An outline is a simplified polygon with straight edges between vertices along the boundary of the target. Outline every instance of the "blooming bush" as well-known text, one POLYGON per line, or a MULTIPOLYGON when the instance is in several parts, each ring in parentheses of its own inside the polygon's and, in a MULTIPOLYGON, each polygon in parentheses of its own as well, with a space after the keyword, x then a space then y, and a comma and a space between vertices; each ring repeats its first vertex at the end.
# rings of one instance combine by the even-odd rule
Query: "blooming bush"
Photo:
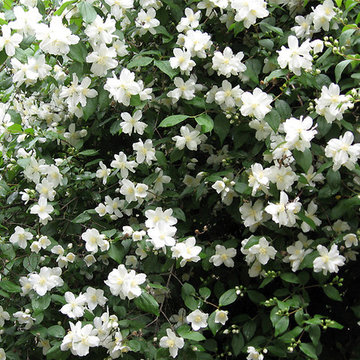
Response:
POLYGON ((359 359, 358 321, 360 317, 359 272, 357 265, 360 192, 359 90, 360 8, 358 0, 251 0, 45 0, 4 0, 0 5, 0 134, 1 138, 0 225, 0 359, 157 359, 319 359, 359 359))

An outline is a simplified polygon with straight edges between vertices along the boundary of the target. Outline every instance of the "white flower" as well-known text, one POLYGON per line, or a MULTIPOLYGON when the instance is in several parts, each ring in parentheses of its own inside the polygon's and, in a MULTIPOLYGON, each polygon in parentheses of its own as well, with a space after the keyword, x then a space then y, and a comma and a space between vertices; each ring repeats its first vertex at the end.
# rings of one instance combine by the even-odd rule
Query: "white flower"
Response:
POLYGON ((41 41, 39 46, 42 51, 54 55, 66 55, 70 50, 70 45, 77 44, 80 40, 78 36, 72 34, 70 29, 66 27, 62 24, 62 18, 59 16, 52 16, 51 19, 50 26, 48 27, 42 23, 43 26, 37 26, 36 31, 36 38, 41 41))
POLYGON ((289 48, 282 46, 281 50, 277 51, 279 55, 278 58, 278 62, 281 68, 288 66, 290 71, 292 71, 295 75, 300 76, 302 67, 307 71, 311 70, 312 66, 312 57, 310 54, 311 47, 309 39, 302 43, 300 47, 298 45, 298 41, 296 37, 291 34, 288 38, 288 44, 289 48))
POLYGON ((317 32, 321 30, 322 29, 325 31, 329 31, 329 25, 330 21, 336 14, 332 0, 326 0, 322 3, 324 4, 319 5, 314 9, 313 10, 313 16, 314 30, 317 32))
POLYGON ((264 238, 266 237, 261 237, 259 240, 258 244, 254 245, 253 246, 249 248, 249 253, 256 256, 257 260, 263 265, 266 265, 270 258, 273 259, 275 258, 276 250, 274 247, 270 246, 268 241, 264 238))
POLYGON ((358 239, 356 235, 357 234, 349 233, 343 237, 343 240, 345 240, 345 244, 346 248, 349 248, 353 246, 358 246, 358 239))
POLYGON ((296 241, 295 244, 290 246, 286 249, 289 254, 289 255, 286 260, 288 260, 285 262, 290 262, 292 269, 293 272, 296 272, 298 269, 305 256, 312 252, 312 249, 305 249, 302 241, 296 241))
POLYGON ((227 311, 216 309, 215 313, 215 317, 214 322, 216 323, 220 323, 224 326, 228 319, 228 311, 227 311))
POLYGON ((280 193, 280 201, 277 203, 273 203, 269 202, 269 205, 264 210, 271 215, 274 222, 279 224, 280 228, 283 224, 284 226, 293 227, 296 223, 297 218, 296 214, 300 211, 301 207, 301 203, 295 199, 293 202, 289 202, 287 194, 283 190, 280 193))
POLYGON ((27 330, 31 328, 33 326, 34 322, 35 319, 31 317, 29 308, 24 311, 26 312, 20 311, 16 311, 18 312, 13 313, 13 316, 20 325, 25 324, 25 325, 24 329, 27 330))
POLYGON ((262 165, 258 163, 254 163, 248 171, 249 176, 248 178, 248 182, 249 186, 253 188, 252 191, 252 196, 254 196, 258 190, 262 190, 263 192, 268 193, 269 181, 270 183, 269 174, 270 176, 269 171, 268 169, 263 169, 262 165))
POLYGON ((320 256, 314 259, 313 264, 314 272, 318 272, 322 271, 325 276, 327 272, 334 273, 338 273, 338 267, 343 266, 345 262, 345 257, 339 254, 337 245, 333 244, 331 247, 330 251, 325 247, 321 245, 316 246, 320 256))
POLYGON ((318 114, 324 116, 327 122, 331 123, 336 120, 341 120, 343 117, 343 113, 351 106, 350 97, 346 95, 340 95, 340 87, 336 84, 332 83, 329 87, 323 86, 321 90, 321 95, 319 99, 315 99, 316 106, 315 109, 318 114))
POLYGON ((239 52, 235 55, 233 55, 233 51, 230 47, 226 47, 223 52, 215 51, 212 60, 212 66, 213 70, 217 71, 218 75, 223 75, 229 78, 232 74, 236 76, 240 73, 245 71, 246 67, 241 61, 244 56, 243 52, 239 52))
POLYGON ((0 327, 2 328, 4 326, 4 322, 8 320, 10 320, 10 316, 8 312, 6 310, 5 312, 3 308, 0 304, 0 327))
POLYGON ((260 88, 255 88, 252 94, 249 92, 245 92, 241 95, 241 99, 243 103, 240 109, 242 116, 252 116, 259 120, 263 120, 267 113, 271 111, 272 96, 264 92, 260 88))
POLYGON ((174 323, 176 323, 174 326, 174 328, 177 328, 181 326, 182 325, 187 323, 186 316, 186 311, 184 308, 180 308, 178 312, 178 314, 173 314, 175 315, 170 316, 169 320, 174 323))
MULTIPOLYGON (((321 224, 321 220, 319 219, 315 216, 315 212, 317 211, 318 207, 314 202, 313 199, 309 204, 307 209, 305 212, 305 216, 310 219, 314 222, 316 226, 319 226, 321 224)), ((311 229, 310 225, 305 222, 302 222, 301 227, 302 230, 305 234, 305 232, 309 232, 311 229)))
POLYGON ((309 116, 306 117, 300 116, 300 119, 293 118, 287 119, 283 125, 284 132, 286 133, 285 139, 288 143, 288 144, 291 149, 295 149, 302 152, 311 146, 311 141, 317 133, 315 129, 317 125, 313 126, 313 119, 309 116))
POLYGON ((137 275, 134 270, 128 271, 122 263, 118 268, 113 270, 109 273, 108 278, 105 282, 106 285, 109 286, 111 293, 116 296, 119 295, 121 299, 125 299, 126 297, 130 300, 141 295, 141 288, 138 286, 142 284, 146 281, 146 275, 141 273, 137 275))
POLYGON ((76 319, 83 316, 84 314, 85 307, 84 306, 86 302, 86 297, 82 294, 81 294, 77 297, 71 292, 67 291, 64 296, 67 303, 60 309, 60 312, 66 315, 70 318, 76 319))
POLYGON ((55 287, 62 286, 64 283, 60 276, 62 272, 61 268, 58 267, 54 268, 42 267, 39 273, 33 273, 29 275, 29 281, 32 287, 37 293, 38 295, 42 296, 46 294, 46 292, 50 290, 55 287))
POLYGON ((114 59, 117 55, 115 48, 113 47, 108 48, 103 42, 99 46, 95 47, 94 51, 86 57, 86 63, 92 63, 90 71, 95 75, 101 77, 106 75, 108 70, 115 68, 118 64, 118 61, 114 59))
POLYGON ((166 223, 162 222, 160 222, 157 226, 148 230, 149 239, 147 241, 151 242, 156 250, 164 247, 165 246, 173 246, 175 245, 175 241, 174 237, 177 230, 175 227, 167 225, 166 223))
POLYGON ((253 206, 252 202, 246 203, 243 204, 239 209, 241 216, 242 220, 244 220, 244 226, 249 227, 250 232, 251 231, 255 231, 259 224, 263 222, 266 217, 266 214, 264 214, 264 205, 262 200, 258 199, 253 206))
POLYGON ((18 48, 23 38, 23 36, 17 33, 16 33, 12 35, 11 33, 11 29, 9 25, 2 25, 1 29, 2 33, 2 35, 0 38, 0 50, 4 50, 2 49, 5 48, 5 53, 10 57, 15 55, 15 49, 18 48))
POLYGON ((88 287, 85 294, 83 295, 85 296, 87 305, 90 310, 94 310, 95 309, 97 305, 104 306, 107 300, 107 299, 104 295, 104 291, 100 289, 96 289, 92 287, 88 287))
POLYGON ((159 343, 160 347, 164 348, 168 348, 171 356, 174 358, 176 357, 178 353, 178 349, 179 349, 183 348, 184 344, 184 342, 183 338, 179 337, 177 337, 175 333, 170 329, 168 328, 166 331, 167 335, 161 338, 159 343))
POLYGON ((174 85, 177 87, 173 90, 168 92, 166 95, 172 99, 172 103, 174 104, 181 98, 185 98, 183 99, 189 100, 193 99, 195 97, 196 85, 196 81, 191 77, 185 82, 182 78, 178 77, 175 77, 174 81, 174 85))
POLYGON ((119 218, 123 217, 123 215, 119 209, 121 206, 121 200, 117 197, 113 199, 110 198, 110 196, 105 196, 105 203, 106 207, 105 208, 107 213, 111 215, 111 219, 113 220, 117 220, 119 218))
POLYGON ((32 214, 36 214, 40 218, 40 222, 44 225, 46 225, 48 221, 52 219, 50 215, 48 215, 54 211, 53 205, 47 204, 47 200, 44 196, 40 196, 39 201, 38 199, 38 204, 34 205, 30 210, 31 215, 32 214))
POLYGON ((156 12, 154 8, 149 8, 146 13, 143 9, 139 12, 135 22, 136 27, 139 28, 139 33, 140 35, 144 35, 145 33, 149 32, 154 35, 156 34, 155 26, 156 27, 160 25, 160 21, 156 19, 156 12))
POLYGON ((176 244, 176 245, 171 248, 173 258, 182 258, 180 262, 180 266, 183 267, 188 262, 197 262, 201 259, 198 255, 201 251, 201 247, 199 246, 195 246, 196 242, 196 241, 195 237, 190 237, 183 242, 180 242, 176 244))
POLYGON ((142 112, 138 109, 134 114, 133 116, 126 112, 121 113, 121 117, 124 121, 120 123, 123 133, 130 135, 132 134, 132 130, 134 133, 138 133, 139 135, 143 135, 144 131, 147 126, 148 125, 140 121, 141 117, 142 119, 142 112))
POLYGON ((127 179, 123 179, 121 182, 122 185, 120 189, 120 193, 125 196, 126 201, 129 203, 137 200, 136 197, 135 187, 134 183, 127 179))
POLYGON ((212 44, 211 38, 209 34, 201 32, 200 30, 188 30, 184 38, 184 47, 189 51, 190 51, 192 57, 196 56, 200 58, 206 58, 206 50, 210 49, 210 48, 212 44))
POLYGON ((49 200, 52 201, 53 201, 56 193, 54 189, 53 188, 53 183, 49 182, 47 179, 43 179, 42 182, 37 184, 35 190, 39 193, 40 197, 44 197, 49 200))
POLYGON ((201 11, 197 11, 195 14, 191 8, 185 8, 184 13, 185 11, 185 17, 182 17, 179 24, 175 27, 178 32, 185 32, 185 34, 188 30, 193 29, 199 26, 199 22, 201 15, 201 11))
POLYGON ((143 143, 144 142, 140 139, 138 143, 133 143, 133 148, 136 152, 136 162, 139 164, 146 162, 147 165, 151 165, 152 161, 156 161, 155 153, 155 149, 153 146, 152 140, 148 139, 143 143))
POLYGON ((126 154, 121 151, 119 154, 115 154, 114 156, 115 160, 113 160, 110 164, 110 166, 116 169, 120 170, 121 175, 124 180, 128 177, 129 171, 133 173, 135 172, 135 168, 139 165, 134 161, 128 161, 127 158, 126 154))
POLYGON ((193 68, 196 64, 192 59, 191 61, 191 54, 189 51, 183 50, 179 48, 175 48, 174 50, 173 48, 174 57, 169 58, 170 65, 173 69, 180 68, 181 73, 186 74, 184 75, 189 75, 193 68))
POLYGON ((332 170, 337 171, 343 165, 349 169, 349 170, 353 170, 357 161, 360 156, 360 144, 351 145, 354 140, 354 136, 352 132, 348 131, 343 135, 338 138, 340 139, 330 139, 325 149, 325 155, 328 157, 333 159, 333 165, 332 170))
POLYGON ((0 348, 0 360, 6 360, 6 354, 3 348, 0 348))
POLYGON ((161 207, 158 207, 154 210, 147 210, 145 211, 145 215, 147 219, 145 222, 145 224, 147 228, 152 228, 156 227, 162 222, 169 226, 173 226, 177 223, 177 219, 171 215, 173 214, 173 209, 166 209, 164 212, 161 207))
POLYGON ((130 106, 130 99, 132 95, 140 94, 141 89, 138 83, 134 81, 135 77, 134 73, 125 68, 123 68, 118 79, 114 74, 112 78, 107 78, 106 83, 104 86, 104 89, 107 90, 114 99, 116 101, 125 106, 130 106))
POLYGON ((107 181, 107 179, 111 172, 111 170, 107 168, 105 164, 101 161, 99 163, 100 169, 98 169, 96 173, 96 177, 100 179, 103 179, 103 185, 105 185, 107 181))
MULTIPOLYGON (((81 357, 86 356, 89 352, 89 347, 96 347, 100 345, 100 340, 97 336, 97 331, 92 324, 88 324, 81 327, 81 322, 77 322, 76 327, 73 326, 70 333, 72 341, 72 349, 73 354, 81 357)), ((62 344, 64 343, 66 336, 65 337, 62 344)), ((70 321, 70 325, 74 325, 71 323, 70 321)), ((70 334, 68 333, 67 337, 70 334)))
POLYGON ((248 346, 247 351, 248 353, 247 360, 263 360, 264 358, 263 354, 259 353, 253 346, 248 346))
POLYGON ((95 19, 91 24, 87 25, 85 31, 84 31, 87 36, 89 36, 90 40, 94 45, 99 44, 103 44, 103 43, 107 44, 111 43, 115 35, 112 34, 116 31, 116 21, 109 16, 104 22, 101 16, 97 15, 95 19))
POLYGON ((105 251, 109 249, 109 242, 103 239, 105 239, 105 235, 98 233, 100 232, 96 229, 92 228, 93 229, 87 229, 81 236, 81 238, 86 242, 85 247, 87 251, 94 253, 98 252, 98 247, 100 247, 101 251, 105 251))
POLYGON ((225 248, 224 246, 220 245, 216 245, 215 249, 216 251, 215 255, 211 256, 209 260, 212 264, 213 262, 214 266, 219 266, 223 264, 227 267, 234 267, 234 262, 232 258, 236 256, 236 249, 234 248, 225 248))
POLYGON ((197 126, 195 129, 190 125, 188 124, 180 128, 180 132, 181 136, 176 136, 172 137, 172 140, 177 141, 175 145, 178 149, 182 150, 185 146, 190 150, 196 151, 201 142, 206 141, 207 138, 206 135, 200 133, 200 127, 197 126))
POLYGON ((11 235, 9 241, 14 244, 18 244, 19 247, 23 249, 25 249, 27 246, 27 241, 32 239, 33 237, 33 235, 32 234, 21 227, 20 226, 16 226, 15 229, 15 233, 11 235))
POLYGON ((256 18, 264 18, 268 16, 270 12, 266 8, 266 2, 263 0, 254 0, 250 1, 242 0, 231 0, 231 8, 236 10, 235 21, 243 21, 245 28, 249 28, 252 25, 256 23, 256 18))
POLYGON ((208 326, 207 321, 209 315, 206 313, 204 313, 198 309, 196 309, 196 310, 190 313, 186 318, 186 319, 190 324, 191 322, 191 326, 194 331, 198 331, 200 328, 204 328, 208 326))

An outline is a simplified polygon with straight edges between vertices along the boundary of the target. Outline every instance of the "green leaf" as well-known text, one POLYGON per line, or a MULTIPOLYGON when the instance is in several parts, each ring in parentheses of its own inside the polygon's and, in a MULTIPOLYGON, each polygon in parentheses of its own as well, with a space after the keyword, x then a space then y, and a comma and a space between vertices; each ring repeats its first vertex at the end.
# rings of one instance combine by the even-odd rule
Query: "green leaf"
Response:
POLYGON ((167 166, 167 161, 166 157, 162 151, 156 151, 155 154, 156 160, 157 158, 158 163, 162 168, 166 168, 167 166))
POLYGON ((300 343, 300 345, 299 346, 301 351, 306 355, 313 359, 318 359, 315 348, 312 344, 308 343, 300 343))
POLYGON ((324 293, 331 299, 337 301, 342 301, 342 298, 339 292, 334 286, 330 285, 324 285, 323 288, 324 293))
POLYGON ((116 243, 112 243, 111 242, 110 247, 107 253, 109 257, 116 261, 119 264, 121 264, 125 255, 125 251, 124 247, 120 244, 116 243))
POLYGON ((55 17, 56 16, 60 16, 67 7, 72 4, 77 2, 77 0, 70 0, 72 1, 67 1, 63 3, 62 4, 59 9, 54 12, 55 17))
POLYGON ((291 340, 292 338, 296 338, 303 330, 304 329, 296 325, 296 327, 282 335, 278 338, 280 340, 286 343, 290 343, 292 342, 291 340))
POLYGON ((266 20, 264 20, 259 23, 259 24, 262 31, 265 32, 269 31, 274 32, 281 36, 285 35, 284 34, 282 29, 278 27, 273 26, 266 22, 266 20))
POLYGON ((131 349, 131 351, 135 352, 139 352, 141 349, 141 345, 140 341, 136 340, 130 340, 128 343, 128 344, 131 349))
POLYGON ((200 125, 203 133, 211 132, 213 130, 214 126, 214 122, 212 118, 208 115, 206 114, 202 114, 200 115, 195 117, 195 121, 200 125))
POLYGON ((153 60, 153 58, 144 56, 138 56, 134 58, 125 66, 129 69, 137 67, 143 67, 149 65, 153 60))
POLYGON ((287 101, 277 99, 275 102, 275 107, 281 118, 283 120, 289 119, 291 116, 291 108, 287 101))
POLYGON ((245 250, 250 248, 254 245, 258 244, 259 242, 259 237, 257 236, 252 236, 247 242, 245 246, 244 247, 245 250))
POLYGON ((260 40, 259 41, 259 45, 263 47, 268 50, 272 50, 274 46, 274 42, 270 39, 262 39, 260 40))
POLYGON ((86 61, 87 54, 87 50, 85 46, 82 42, 80 42, 74 45, 70 45, 70 50, 68 54, 69 57, 75 61, 82 64, 86 61))
POLYGON ((86 1, 82 1, 78 4, 78 8, 83 19, 86 23, 92 23, 95 19, 97 15, 96 11, 93 5, 86 1))
POLYGON ((11 293, 20 293, 21 291, 21 287, 18 285, 8 280, 1 280, 0 283, 0 287, 5 291, 11 293))
POLYGON ((222 294, 219 300, 219 306, 226 306, 231 304, 237 300, 237 296, 236 291, 235 289, 231 289, 222 294))
POLYGON ((203 287, 199 289, 199 292, 202 298, 206 300, 206 299, 210 297, 211 293, 211 290, 210 289, 206 287, 203 287))
POLYGON ((186 216, 183 210, 179 208, 174 208, 172 209, 173 211, 173 216, 178 219, 185 222, 186 220, 186 216))
POLYGON ((232 349, 232 352, 234 356, 238 356, 240 354, 241 350, 244 346, 245 345, 245 341, 243 335, 240 333, 236 334, 233 334, 232 337, 231 345, 232 349))
POLYGON ((247 341, 251 339, 254 335, 256 330, 256 322, 252 320, 248 320, 244 325, 242 331, 247 341))
POLYGON ((281 335, 283 333, 288 329, 289 323, 289 317, 287 316, 282 316, 279 321, 275 324, 275 336, 281 335))
POLYGON ((30 272, 34 272, 38 265, 40 261, 40 257, 39 255, 35 253, 31 253, 30 255, 23 259, 23 266, 26 270, 30 272))
POLYGON ((83 116, 84 120, 88 120, 92 114, 93 115, 96 111, 97 107, 97 97, 93 97, 95 98, 87 98, 86 106, 84 107, 83 108, 83 116))
POLYGON ((49 335, 56 338, 63 338, 65 335, 65 330, 62 326, 58 325, 54 325, 47 329, 48 331, 48 335, 49 335))
POLYGON ((161 71, 167 75, 172 79, 180 72, 177 70, 172 69, 168 60, 154 60, 154 65, 160 69, 161 71))
POLYGON ((286 273, 282 273, 280 274, 280 278, 285 281, 285 282, 298 284, 299 282, 299 280, 296 274, 288 272, 286 273))
POLYGON ((264 120, 267 122, 274 132, 277 132, 278 129, 280 124, 281 120, 279 113, 274 109, 273 109, 265 116, 264 120))
POLYGON ((80 154, 77 155, 88 156, 93 156, 98 154, 99 152, 98 150, 92 149, 87 149, 89 150, 85 150, 78 153, 80 154))
POLYGON ((4 257, 5 257, 9 260, 11 260, 15 258, 16 254, 12 245, 13 244, 7 243, 1 243, 0 246, 0 254, 4 257))
POLYGON ((190 331, 190 332, 182 334, 181 336, 185 339, 187 339, 197 341, 202 341, 207 339, 202 335, 202 334, 198 332, 194 332, 190 331))
POLYGON ((339 171, 335 171, 331 169, 330 168, 327 172, 326 177, 327 182, 329 185, 331 189, 337 189, 341 184, 341 175, 339 171))
POLYGON ((304 172, 307 173, 312 163, 312 154, 310 149, 305 149, 303 152, 296 150, 293 151, 293 155, 295 159, 297 164, 301 167, 304 172))
POLYGON ((19 124, 16 123, 12 125, 8 127, 7 126, 7 131, 14 134, 21 133, 22 133, 23 129, 22 131, 22 126, 19 124))
POLYGON ((74 223, 84 223, 90 220, 91 218, 91 217, 88 213, 87 211, 82 212, 84 213, 79 214, 76 218, 71 221, 74 223))
POLYGON ((222 145, 225 139, 229 132, 230 128, 230 123, 229 121, 224 114, 219 114, 215 117, 214 122, 214 133, 218 135, 221 145, 222 145))
POLYGON ((335 79, 336 83, 338 83, 345 68, 350 64, 352 60, 344 60, 342 61, 336 65, 335 70, 335 79))
POLYGON ((190 116, 184 115, 171 115, 162 120, 160 124, 159 123, 159 127, 170 127, 175 125, 187 119, 190 116))
POLYGON ((266 299, 266 298, 263 294, 258 291, 254 290, 249 290, 248 289, 247 294, 252 302, 256 304, 258 304, 265 301, 266 299))
POLYGON ((318 345, 321 334, 320 326, 318 325, 311 325, 309 329, 308 330, 309 335, 312 342, 316 347, 318 345))
POLYGON ((286 78, 286 73, 287 75, 289 71, 286 69, 279 69, 272 71, 266 78, 265 76, 264 83, 267 83, 275 79, 284 78, 286 78))
POLYGON ((215 323, 216 310, 215 312, 211 313, 208 319, 208 324, 209 328, 214 336, 215 336, 218 331, 222 326, 221 323, 215 323))
POLYGON ((38 295, 32 298, 31 302, 33 310, 42 310, 42 311, 48 308, 51 302, 51 296, 50 294, 46 294, 43 296, 38 296, 38 295))
POLYGON ((139 309, 148 313, 155 314, 153 315, 159 316, 160 312, 159 311, 159 305, 153 296, 148 293, 143 291, 141 295, 133 300, 135 304, 139 309))

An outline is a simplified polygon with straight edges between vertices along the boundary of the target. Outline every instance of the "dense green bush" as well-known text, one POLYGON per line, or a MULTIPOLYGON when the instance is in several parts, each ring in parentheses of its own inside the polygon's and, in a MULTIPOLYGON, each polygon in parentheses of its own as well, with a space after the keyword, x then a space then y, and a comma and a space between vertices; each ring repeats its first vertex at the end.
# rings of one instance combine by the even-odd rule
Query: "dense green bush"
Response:
POLYGON ((1 338, 0 359, 70 359, 84 356, 89 359, 221 359, 359 359, 360 273, 356 262, 358 243, 360 173, 359 114, 360 8, 358 1, 246 0, 66 0, 4 0, 0 6, 0 133, 1 139, 0 220, 0 326, 1 338))

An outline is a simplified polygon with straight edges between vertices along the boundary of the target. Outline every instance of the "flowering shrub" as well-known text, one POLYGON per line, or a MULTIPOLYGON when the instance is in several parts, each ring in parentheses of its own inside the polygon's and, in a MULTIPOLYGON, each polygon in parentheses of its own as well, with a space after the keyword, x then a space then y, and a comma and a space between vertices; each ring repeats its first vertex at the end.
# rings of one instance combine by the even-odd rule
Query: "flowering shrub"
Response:
POLYGON ((1 338, 0 359, 67 359, 82 357, 90 359, 249 359, 358 359, 360 355, 357 321, 360 317, 359 272, 356 265, 360 198, 359 88, 360 8, 357 0, 268 0, 69 0, 4 0, 0 5, 0 133, 1 139, 0 218, 0 334, 1 338))

